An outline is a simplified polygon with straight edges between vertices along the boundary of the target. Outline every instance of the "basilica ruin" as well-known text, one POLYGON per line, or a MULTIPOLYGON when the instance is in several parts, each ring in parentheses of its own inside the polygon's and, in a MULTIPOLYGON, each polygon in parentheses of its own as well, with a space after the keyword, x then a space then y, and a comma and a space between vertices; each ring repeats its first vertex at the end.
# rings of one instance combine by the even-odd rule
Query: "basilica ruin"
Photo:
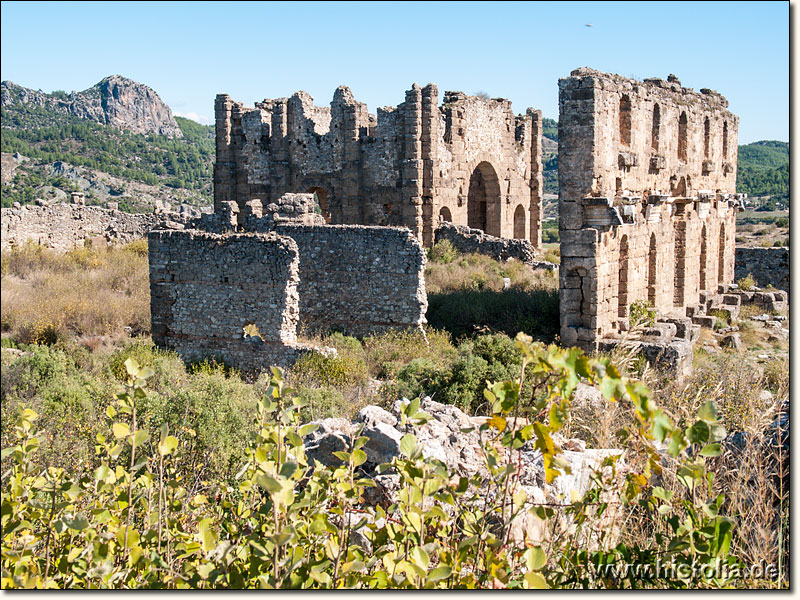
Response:
POLYGON ((217 96, 215 106, 217 157, 214 176, 214 199, 216 211, 225 202, 237 202, 243 214, 246 203, 256 198, 265 205, 288 193, 315 193, 323 216, 329 224, 407 226, 426 247, 431 245, 440 219, 482 230, 491 236, 529 240, 537 248, 541 243, 542 164, 541 155, 542 112, 528 108, 525 114, 515 116, 508 100, 468 96, 461 92, 445 92, 440 106, 437 86, 430 84, 422 88, 414 84, 399 106, 379 108, 375 117, 345 86, 338 87, 329 106, 317 107, 308 93, 298 92, 291 97, 265 100, 250 108, 224 94, 217 96))
POLYGON ((686 345, 696 334, 696 325, 714 308, 735 310, 740 301, 722 295, 734 278, 736 186, 738 118, 727 110, 728 102, 720 94, 704 88, 699 92, 681 86, 677 78, 633 80, 581 67, 559 81, 559 149, 560 315, 561 342, 566 346, 577 345, 590 352, 604 347, 603 341, 623 337, 630 326, 631 306, 649 302, 660 317, 645 337, 673 347, 678 354, 686 355, 686 345))

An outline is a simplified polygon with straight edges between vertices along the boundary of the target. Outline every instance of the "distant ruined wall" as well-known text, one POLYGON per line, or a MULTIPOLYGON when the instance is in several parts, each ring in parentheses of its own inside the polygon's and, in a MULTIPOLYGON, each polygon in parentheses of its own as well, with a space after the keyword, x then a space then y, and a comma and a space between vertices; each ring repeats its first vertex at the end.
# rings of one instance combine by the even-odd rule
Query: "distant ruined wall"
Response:
POLYGON ((424 276, 426 254, 418 240, 405 228, 396 228, 341 225, 335 226, 277 225, 275 232, 296 242, 299 253, 299 272, 300 322, 302 326, 311 330, 341 330, 349 335, 361 336, 391 329, 420 328, 426 321, 427 299, 424 276))
POLYGON ((638 301, 650 301, 661 316, 674 314, 684 319, 701 300, 701 290, 716 293, 720 285, 732 282, 734 274, 736 175, 738 118, 726 109, 728 102, 718 93, 705 89, 700 92, 681 87, 676 78, 637 81, 582 68, 559 80, 559 198, 561 343, 596 351, 599 338, 627 330, 630 305, 638 301))
MULTIPOLYGON (((146 236, 148 231, 164 219, 164 215, 152 214, 132 214, 113 209, 77 204, 55 204, 47 206, 24 205, 10 208, 2 208, 2 249, 23 245, 28 242, 36 243, 59 252, 64 252, 77 247, 83 247, 88 239, 93 243, 125 243, 146 236)), ((179 215, 170 215, 170 219, 180 219, 179 215)))
POLYGON ((758 286, 765 287, 769 285, 785 291, 789 292, 790 274, 789 248, 758 248, 736 247, 735 280, 739 280, 751 273, 758 286))
POLYGON ((541 159, 541 112, 530 109, 523 115, 515 116, 508 100, 471 97, 459 92, 445 92, 442 105, 438 107, 438 89, 432 83, 422 89, 415 84, 398 107, 379 108, 375 117, 343 86, 338 88, 329 107, 316 107, 308 93, 298 92, 290 98, 266 100, 250 107, 219 94, 215 104, 217 157, 214 176, 215 212, 226 202, 237 202, 243 215, 246 203, 256 198, 266 205, 288 192, 316 192, 324 219, 331 224, 349 224, 407 226, 426 246, 431 245, 438 218, 477 228, 499 237, 529 239, 537 248, 541 243, 542 164, 541 159))
POLYGON ((443 220, 435 231, 435 242, 446 240, 450 242, 456 250, 462 253, 476 253, 489 256, 499 261, 505 261, 512 259, 518 260, 533 267, 537 267, 540 262, 536 261, 535 248, 528 240, 499 238, 486 234, 480 230, 454 224, 443 220))
POLYGON ((290 366, 304 348, 296 343, 296 330, 299 314, 298 283, 298 247, 292 239, 274 234, 234 234, 220 235, 190 230, 180 231, 151 231, 148 237, 151 299, 152 338, 157 346, 174 349, 187 361, 215 357, 235 367, 248 371, 264 370, 273 365, 290 366), (245 325, 255 325, 260 333, 258 338, 245 338, 245 325))

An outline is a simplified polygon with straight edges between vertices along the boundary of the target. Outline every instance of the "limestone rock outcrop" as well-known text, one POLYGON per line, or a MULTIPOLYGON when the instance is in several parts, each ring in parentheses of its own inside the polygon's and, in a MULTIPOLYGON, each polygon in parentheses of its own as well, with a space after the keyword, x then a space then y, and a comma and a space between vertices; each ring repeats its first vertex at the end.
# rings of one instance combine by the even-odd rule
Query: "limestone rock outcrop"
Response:
POLYGON ((155 91, 145 85, 118 75, 113 75, 103 79, 95 85, 81 92, 73 92, 67 95, 48 94, 20 86, 8 81, 3 81, 0 85, 0 102, 4 108, 14 104, 22 104, 56 110, 80 118, 140 134, 158 134, 173 138, 184 137, 169 108, 161 99, 155 91))

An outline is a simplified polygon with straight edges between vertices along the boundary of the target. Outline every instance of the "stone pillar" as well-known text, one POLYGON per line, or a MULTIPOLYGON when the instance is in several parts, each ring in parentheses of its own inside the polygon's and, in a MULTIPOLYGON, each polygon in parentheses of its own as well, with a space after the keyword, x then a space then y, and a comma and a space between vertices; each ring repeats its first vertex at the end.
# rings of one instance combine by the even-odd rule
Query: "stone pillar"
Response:
POLYGON ((359 122, 356 103, 351 90, 345 86, 339 86, 335 92, 331 107, 332 116, 331 125, 332 130, 338 125, 337 134, 340 147, 340 159, 341 171, 339 192, 341 204, 341 223, 348 224, 359 224, 363 222, 363 210, 360 191, 360 171, 361 155, 359 137, 359 122))
POLYGON ((542 211, 543 175, 542 152, 542 111, 529 108, 526 113, 530 117, 531 131, 530 140, 531 146, 530 165, 530 241, 539 250, 542 245, 542 211))
POLYGON ((422 148, 421 138, 422 134, 422 94, 419 86, 415 83, 410 90, 406 92, 406 100, 404 104, 403 121, 404 143, 403 142, 402 187, 403 204, 402 211, 403 224, 410 228, 418 238, 422 239, 423 227, 422 194, 423 173, 422 148))
POLYGON ((438 90, 436 85, 429 84, 422 89, 421 122, 422 189, 422 244, 427 247, 433 245, 433 231, 436 226, 433 213, 436 184, 434 167, 437 159, 436 150, 439 133, 438 90))
POLYGON ((231 149, 231 111, 233 103, 227 94, 218 94, 215 101, 215 127, 216 149, 216 161, 214 167, 214 211, 219 213, 222 202, 235 201, 234 192, 234 183, 236 168, 236 162, 231 149))

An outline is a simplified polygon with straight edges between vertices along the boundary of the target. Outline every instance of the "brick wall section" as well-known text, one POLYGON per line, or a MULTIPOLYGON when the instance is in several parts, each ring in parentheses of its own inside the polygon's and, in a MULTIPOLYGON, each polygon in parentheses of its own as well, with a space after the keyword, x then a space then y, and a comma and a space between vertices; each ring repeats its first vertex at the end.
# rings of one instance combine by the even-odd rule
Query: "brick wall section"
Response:
POLYGON ((687 316, 690 307, 699 303, 701 290, 717 290, 719 285, 734 280, 735 209, 738 199, 731 194, 735 189, 738 118, 727 110, 727 101, 715 91, 683 89, 676 78, 636 81, 583 68, 560 80, 559 155, 560 302, 562 343, 596 351, 599 338, 626 330, 628 313, 632 302, 651 300, 660 315, 687 316))
MULTIPOLYGON (((56 204, 47 206, 24 205, 19 207, 2 208, 2 248, 5 249, 31 242, 62 252, 78 247, 83 247, 86 239, 95 243, 124 243, 146 236, 148 231, 165 218, 165 215, 149 214, 133 214, 106 208, 76 204, 56 204)), ((178 215, 170 214, 169 219, 181 219, 178 215)))
POLYGON ((217 157, 214 178, 216 212, 227 202, 236 202, 243 214, 246 203, 257 198, 265 206, 287 193, 317 191, 323 213, 330 224, 407 226, 426 246, 431 245, 440 213, 455 223, 477 227, 497 237, 528 239, 538 247, 541 241, 542 164, 541 159, 541 112, 530 109, 515 117, 508 100, 479 98, 459 92, 445 92, 440 106, 438 89, 433 83, 422 88, 414 83, 399 106, 379 108, 375 117, 343 86, 337 88, 329 107, 317 107, 308 93, 298 92, 290 98, 267 99, 250 108, 221 93, 215 103, 217 157))
POLYGON ((302 327, 312 330, 340 329, 351 335, 360 336, 393 328, 419 328, 424 324, 427 305, 424 276, 426 257, 425 252, 418 240, 406 228, 397 228, 339 225, 334 226, 278 225, 275 230, 279 235, 288 237, 295 241, 299 252, 299 272, 300 322, 302 327))
POLYGON ((299 263, 297 245, 292 239, 274 234, 233 234, 221 235, 196 231, 159 231, 151 231, 148 237, 150 273, 152 334, 155 345, 176 350, 187 361, 217 356, 228 364, 247 371, 260 371, 273 365, 290 366, 304 348, 296 343, 296 330, 299 314, 298 286, 299 280, 299 263), (243 328, 249 324, 255 325, 260 333, 260 340, 245 340, 243 328))
POLYGON ((751 273, 757 285, 763 287, 770 285, 785 291, 789 292, 789 248, 758 248, 736 247, 735 277, 737 281, 751 273))

